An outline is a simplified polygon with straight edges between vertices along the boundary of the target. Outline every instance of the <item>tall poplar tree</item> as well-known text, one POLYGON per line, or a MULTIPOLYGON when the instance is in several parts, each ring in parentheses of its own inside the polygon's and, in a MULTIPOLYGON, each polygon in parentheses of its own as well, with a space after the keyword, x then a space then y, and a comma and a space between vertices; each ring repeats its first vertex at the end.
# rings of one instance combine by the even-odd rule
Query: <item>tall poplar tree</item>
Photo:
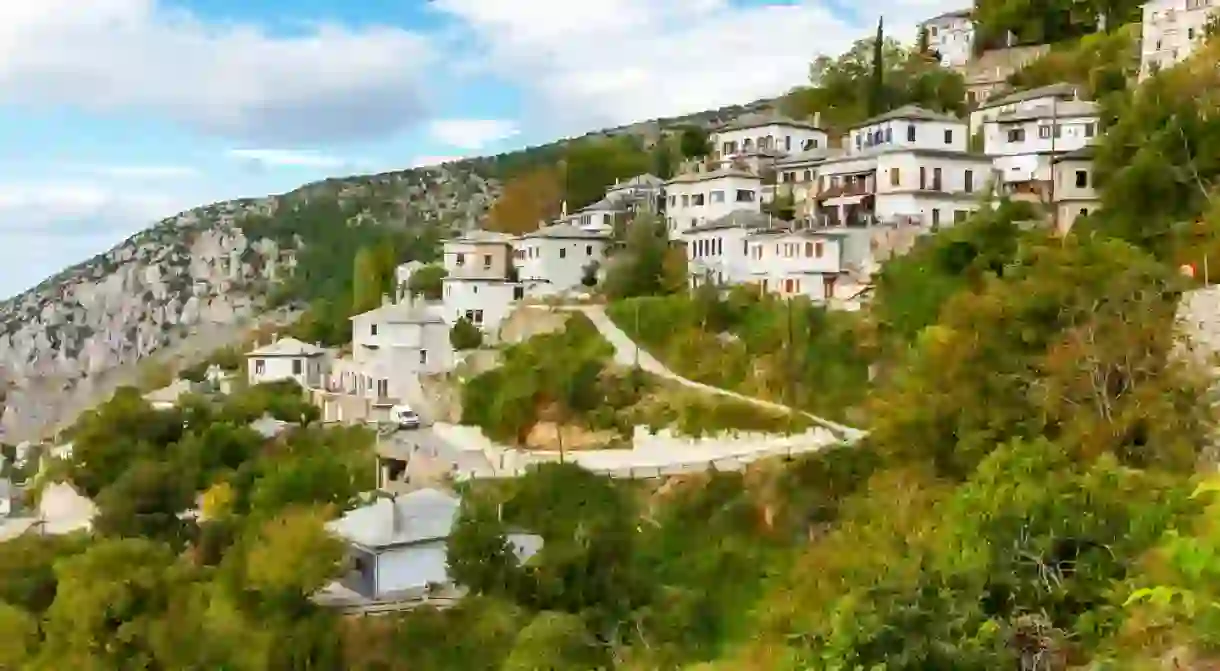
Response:
POLYGON ((883 49, 884 45, 883 16, 878 21, 877 29, 873 47, 872 73, 869 87, 868 102, 868 116, 874 116, 885 112, 884 88, 885 84, 884 77, 884 62, 883 49))

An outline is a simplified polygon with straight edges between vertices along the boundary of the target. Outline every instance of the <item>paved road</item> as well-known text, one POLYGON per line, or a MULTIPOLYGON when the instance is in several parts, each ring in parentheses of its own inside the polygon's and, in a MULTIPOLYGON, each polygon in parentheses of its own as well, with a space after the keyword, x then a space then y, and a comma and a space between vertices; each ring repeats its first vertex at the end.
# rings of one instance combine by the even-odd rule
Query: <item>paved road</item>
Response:
POLYGON ((708 393, 729 397, 761 407, 782 412, 795 412, 834 432, 845 440, 853 442, 864 436, 866 432, 796 409, 777 403, 748 396, 737 392, 708 385, 680 376, 641 348, 607 316, 603 306, 567 306, 562 309, 581 311, 586 315, 606 340, 613 346, 615 362, 624 366, 635 366, 637 362, 644 371, 708 393))

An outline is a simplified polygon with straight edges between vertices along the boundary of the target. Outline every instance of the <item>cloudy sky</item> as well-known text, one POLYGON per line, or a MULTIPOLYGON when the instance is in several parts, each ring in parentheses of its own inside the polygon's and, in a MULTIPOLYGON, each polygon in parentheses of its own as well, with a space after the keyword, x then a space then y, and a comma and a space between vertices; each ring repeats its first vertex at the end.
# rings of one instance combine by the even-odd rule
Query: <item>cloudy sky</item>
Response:
POLYGON ((841 52, 853 39, 869 35, 881 10, 889 27, 912 35, 914 22, 965 3, 948 0, 890 0, 865 11, 847 0, 794 1, 716 0, 44 0, 21 2, 0 0, 0 297, 14 294, 69 264, 88 258, 167 215, 216 200, 281 192, 322 177, 405 168, 463 156, 500 152, 598 128, 770 96, 802 82, 815 54, 841 52))

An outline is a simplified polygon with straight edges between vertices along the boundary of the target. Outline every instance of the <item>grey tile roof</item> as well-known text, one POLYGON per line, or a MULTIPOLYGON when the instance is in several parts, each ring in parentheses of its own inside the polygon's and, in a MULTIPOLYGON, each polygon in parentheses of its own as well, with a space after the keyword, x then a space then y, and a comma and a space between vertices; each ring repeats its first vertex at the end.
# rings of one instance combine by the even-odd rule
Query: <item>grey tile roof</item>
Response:
POLYGON ((1062 154, 1053 158, 1051 162, 1072 161, 1092 161, 1095 155, 1095 146, 1090 145, 1085 146, 1062 154))
POLYGON ((576 214, 584 212, 605 211, 610 211, 615 212, 627 210, 626 204, 622 200, 615 198, 604 198, 592 204, 578 210, 576 214))
POLYGON ((986 102, 978 107, 978 111, 1044 97, 1077 97, 1079 88, 1077 85, 1068 83, 1059 83, 1041 87, 1015 92, 992 101, 986 102))
POLYGON ((687 229, 684 234, 736 228, 753 229, 784 228, 792 226, 790 222, 756 211, 743 209, 734 211, 728 214, 700 225, 687 229))
POLYGON ((797 120, 775 113, 757 112, 740 116, 716 129, 716 132, 722 132, 755 128, 770 125, 778 125, 815 130, 821 130, 818 126, 810 122, 797 120))
POLYGON ((380 498, 372 503, 349 512, 339 519, 328 524, 328 529, 351 543, 372 549, 384 548, 430 540, 447 538, 451 531, 460 507, 460 500, 450 494, 434 489, 421 489, 392 499, 380 498))
POLYGON ((972 15, 972 10, 968 8, 966 9, 952 10, 932 17, 921 22, 919 25, 924 25, 945 19, 952 18, 970 18, 972 15))
POLYGON ((629 188, 653 188, 658 187, 664 184, 664 180, 650 173, 645 173, 636 176, 624 181, 619 182, 608 188, 611 190, 629 188))
POLYGON ((995 122, 1002 123, 1009 123, 1029 120, 1071 117, 1088 117, 1099 116, 1100 112, 1098 104, 1091 101, 1069 100, 1056 103, 1047 103, 1028 109, 1004 112, 996 116, 995 122))
POLYGON ((564 223, 555 225, 548 226, 522 236, 525 239, 539 239, 543 238, 564 239, 594 239, 603 240, 609 237, 602 233, 586 230, 570 224, 564 223))
POLYGON ((966 160, 970 159, 990 162, 990 158, 984 154, 972 152, 947 149, 919 148, 885 145, 877 145, 854 154, 845 152, 832 155, 823 160, 823 164, 832 164, 864 159, 876 158, 883 155, 909 153, 913 155, 966 160))
POLYGON ((908 120, 959 123, 963 120, 951 115, 934 111, 915 105, 905 105, 898 108, 866 120, 851 127, 851 129, 861 128, 885 121, 896 120, 908 120))
POLYGON ((447 242, 468 243, 498 243, 509 244, 514 238, 514 236, 504 233, 479 229, 475 229, 464 233, 458 237, 447 240, 447 242))
POLYGON ((324 349, 291 337, 284 337, 268 345, 256 349, 247 353, 247 357, 256 356, 263 357, 286 356, 317 356, 325 353, 324 349))
POLYGON ((775 164, 777 168, 790 165, 800 165, 809 163, 820 162, 832 156, 830 150, 826 148, 817 148, 793 154, 781 159, 777 160, 775 164))
POLYGON ((387 323, 410 324, 444 323, 442 317, 433 310, 425 303, 417 301, 405 302, 385 305, 370 311, 351 317, 355 319, 367 315, 371 315, 375 318, 387 323))
POLYGON ((727 177, 735 177, 755 179, 760 179, 758 176, 746 171, 731 168, 727 168, 713 171, 693 173, 687 173, 677 176, 670 180, 667 184, 685 183, 693 183, 727 177))

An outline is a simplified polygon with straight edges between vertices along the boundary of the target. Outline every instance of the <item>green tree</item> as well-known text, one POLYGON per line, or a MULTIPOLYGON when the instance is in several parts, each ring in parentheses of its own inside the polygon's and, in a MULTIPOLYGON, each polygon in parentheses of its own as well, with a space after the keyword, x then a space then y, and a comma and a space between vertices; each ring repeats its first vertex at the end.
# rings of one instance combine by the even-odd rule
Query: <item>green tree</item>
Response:
POLYGON ((625 179, 647 172, 651 166, 650 154, 643 149, 637 137, 581 139, 569 146, 565 158, 563 171, 565 188, 564 193, 570 211, 584 207, 602 198, 607 187, 613 185, 616 179, 625 179))
POLYGON ((354 263, 353 276, 352 310, 356 315, 376 308, 381 305, 382 296, 381 275, 374 249, 366 247, 357 252, 354 263))
POLYGON ((407 290, 413 295, 419 295, 428 300, 441 300, 443 291, 443 280, 448 274, 443 265, 434 264, 425 266, 413 272, 408 282, 407 290))
POLYGON ((0 601, 0 668, 9 669, 20 669, 33 659, 40 641, 38 622, 33 615, 15 606, 0 601))
POLYGON ((483 334, 480 329, 464 317, 460 317, 454 324, 450 331, 450 342, 454 349, 460 351, 465 350, 476 349, 482 346, 483 342, 483 334))
POLYGON ((544 612, 539 614, 520 633, 512 650, 503 666, 501 671, 540 671, 552 669, 592 670, 604 667, 607 661, 603 651, 579 617, 563 613, 544 612))
POLYGON ((666 282, 666 264, 668 245, 664 221, 654 217, 638 217, 629 227, 624 247, 609 264, 604 285, 607 295, 618 298, 666 293, 669 289, 666 282))
POLYGON ((704 128, 697 126, 682 127, 679 144, 681 153, 684 158, 690 159, 701 158, 708 155, 712 150, 708 134, 704 128))
POLYGON ((499 519, 496 503, 468 497, 463 500, 460 514, 448 539, 447 550, 448 573, 455 581, 469 589, 473 594, 502 595, 513 596, 521 582, 521 571, 504 527, 499 519))
POLYGON ((873 45, 873 50, 870 79, 868 86, 867 108, 869 116, 877 116, 886 110, 886 100, 887 94, 885 78, 886 66, 884 59, 884 47, 885 41, 883 29, 883 18, 879 18, 873 45))
POLYGON ((132 465, 115 482, 102 490, 97 499, 99 513, 94 525, 97 531, 105 535, 148 538, 179 547, 187 540, 190 524, 185 520, 179 518, 179 514, 192 506, 194 490, 191 486, 194 481, 190 474, 183 474, 172 462, 145 460, 132 465))
POLYGON ((657 142, 652 150, 651 167, 651 173, 663 180, 670 179, 674 173, 674 163, 673 148, 667 138, 663 136, 657 142))

